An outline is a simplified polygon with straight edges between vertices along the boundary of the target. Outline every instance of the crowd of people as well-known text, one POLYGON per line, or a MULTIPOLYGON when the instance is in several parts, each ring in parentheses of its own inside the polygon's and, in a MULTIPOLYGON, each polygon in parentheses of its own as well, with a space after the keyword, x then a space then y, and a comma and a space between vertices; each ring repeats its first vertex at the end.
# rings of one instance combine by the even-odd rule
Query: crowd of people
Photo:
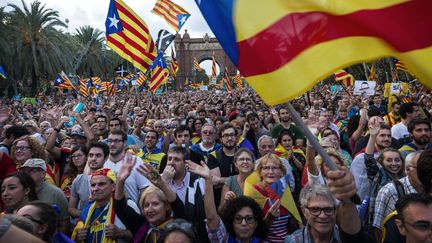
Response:
POLYGON ((250 89, 236 90, 226 94, 206 91, 176 92, 155 95, 119 93, 112 97, 101 94, 96 97, 84 98, 69 94, 41 97, 34 104, 2 98, 0 112, 0 169, 1 195, 0 242, 115 242, 212 242, 216 243, 253 242, 432 242, 432 144, 431 131, 432 93, 416 82, 410 84, 408 96, 399 97, 390 104, 383 94, 383 86, 377 85, 375 96, 353 96, 351 87, 333 94, 328 85, 320 85, 291 103, 336 167, 335 171, 305 136, 305 131, 295 124, 286 105, 269 107, 250 89), (84 104, 83 111, 73 110, 78 103, 84 104))

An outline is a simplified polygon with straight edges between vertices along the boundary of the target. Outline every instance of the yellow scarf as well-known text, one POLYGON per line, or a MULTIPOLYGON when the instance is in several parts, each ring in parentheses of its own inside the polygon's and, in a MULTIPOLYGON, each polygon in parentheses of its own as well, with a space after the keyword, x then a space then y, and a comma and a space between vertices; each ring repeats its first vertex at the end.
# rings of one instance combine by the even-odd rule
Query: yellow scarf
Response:
MULTIPOLYGON (((93 213, 96 208, 96 202, 93 202, 89 209, 85 222, 79 221, 74 229, 71 238, 73 240, 77 239, 76 238, 77 230, 84 227, 91 227, 90 224, 91 217, 93 213)), ((101 224, 104 228, 106 224, 114 224, 115 218, 115 214, 113 208, 113 200, 111 197, 108 207, 107 217, 106 218, 105 225, 101 224)), ((101 243, 114 243, 117 241, 116 240, 109 238, 105 238, 105 233, 103 233, 102 236, 101 243)))

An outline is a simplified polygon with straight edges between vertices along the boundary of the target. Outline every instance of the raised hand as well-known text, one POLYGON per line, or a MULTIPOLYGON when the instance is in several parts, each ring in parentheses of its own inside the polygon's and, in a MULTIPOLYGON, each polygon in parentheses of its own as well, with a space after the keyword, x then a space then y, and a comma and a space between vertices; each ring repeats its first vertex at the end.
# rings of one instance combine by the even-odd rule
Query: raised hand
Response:
POLYGON ((157 171, 150 165, 145 163, 142 164, 138 166, 137 171, 148 179, 152 184, 156 185, 161 182, 161 177, 157 171))
POLYGON ((125 157, 120 169, 119 173, 117 175, 117 180, 120 181, 125 181, 130 174, 136 163, 136 157, 129 154, 128 153, 125 157))
POLYGON ((226 201, 231 200, 235 198, 236 198, 236 194, 232 191, 228 191, 225 195, 224 198, 226 201))
POLYGON ((327 175, 327 184, 330 190, 335 197, 341 201, 345 202, 349 201, 352 196, 356 195, 357 191, 353 175, 351 173, 344 165, 335 171, 328 171, 327 175))
POLYGON ((190 160, 186 160, 185 163, 186 163, 186 167, 190 172, 198 175, 206 179, 211 179, 211 175, 210 170, 206 164, 204 163, 206 162, 200 161, 201 165, 199 165, 190 160))

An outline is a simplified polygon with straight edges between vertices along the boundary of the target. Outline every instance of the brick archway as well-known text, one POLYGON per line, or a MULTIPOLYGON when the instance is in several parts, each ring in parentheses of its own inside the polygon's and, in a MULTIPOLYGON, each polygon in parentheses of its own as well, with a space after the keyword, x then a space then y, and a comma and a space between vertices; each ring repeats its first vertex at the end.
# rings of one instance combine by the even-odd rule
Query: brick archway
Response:
POLYGON ((193 79, 195 77, 192 75, 193 63, 195 57, 199 63, 206 60, 212 60, 213 53, 215 54, 215 58, 221 73, 227 67, 230 76, 236 75, 237 69, 226 54, 216 38, 211 37, 207 34, 200 38, 191 38, 187 32, 186 30, 182 37, 178 32, 175 38, 174 43, 177 60, 179 64, 179 70, 176 77, 175 84, 176 89, 182 89, 186 79, 193 79))

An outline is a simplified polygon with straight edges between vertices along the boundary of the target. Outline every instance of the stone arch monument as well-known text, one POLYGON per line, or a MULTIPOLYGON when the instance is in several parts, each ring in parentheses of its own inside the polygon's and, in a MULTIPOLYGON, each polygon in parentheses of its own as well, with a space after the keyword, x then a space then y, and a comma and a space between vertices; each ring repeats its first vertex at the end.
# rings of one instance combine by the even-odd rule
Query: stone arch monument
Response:
POLYGON ((224 71, 226 66, 230 76, 236 75, 237 69, 226 54, 216 38, 210 37, 207 33, 201 38, 191 38, 186 29, 182 37, 178 32, 176 35, 174 42, 177 60, 179 64, 179 69, 176 76, 175 85, 175 89, 183 89, 186 78, 194 80, 194 77, 192 73, 194 57, 200 63, 206 60, 211 60, 214 52, 216 62, 219 66, 220 72, 224 71))

